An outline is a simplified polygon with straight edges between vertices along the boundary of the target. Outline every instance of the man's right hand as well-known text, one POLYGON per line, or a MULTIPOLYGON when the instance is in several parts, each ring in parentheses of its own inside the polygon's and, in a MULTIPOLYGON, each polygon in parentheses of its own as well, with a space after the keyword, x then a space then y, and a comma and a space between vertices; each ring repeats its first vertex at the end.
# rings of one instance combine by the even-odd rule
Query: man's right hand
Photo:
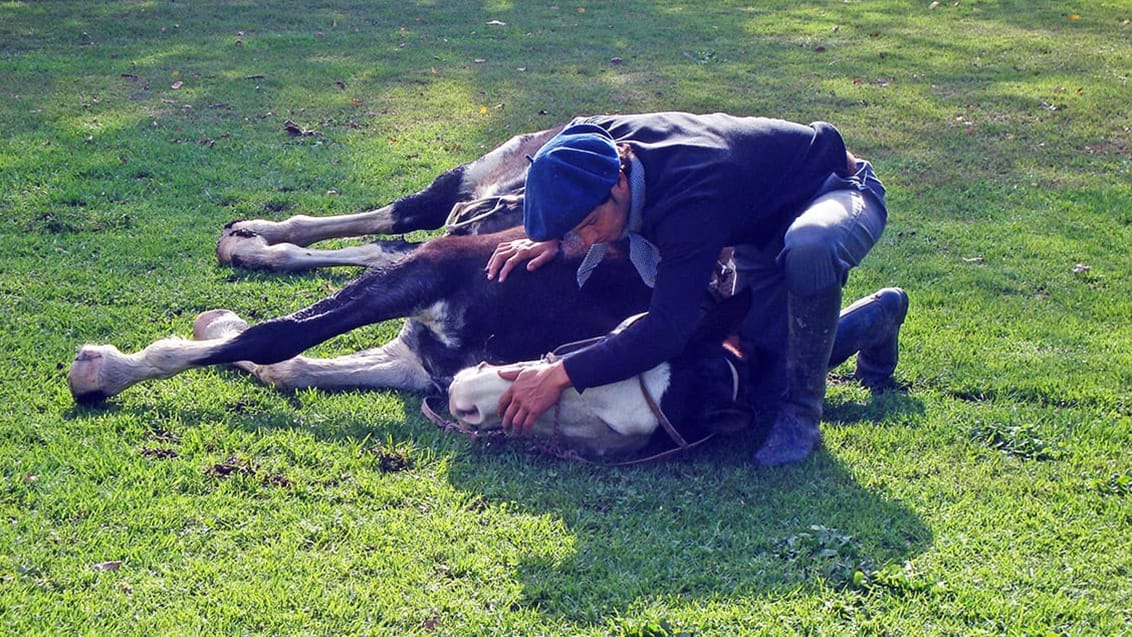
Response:
POLYGON ((529 271, 534 270, 553 259, 559 252, 559 240, 555 239, 541 242, 536 242, 529 239, 521 239, 499 244, 484 269, 489 280, 494 280, 497 276, 500 283, 504 282, 509 272, 521 263, 527 262, 526 269, 529 271))

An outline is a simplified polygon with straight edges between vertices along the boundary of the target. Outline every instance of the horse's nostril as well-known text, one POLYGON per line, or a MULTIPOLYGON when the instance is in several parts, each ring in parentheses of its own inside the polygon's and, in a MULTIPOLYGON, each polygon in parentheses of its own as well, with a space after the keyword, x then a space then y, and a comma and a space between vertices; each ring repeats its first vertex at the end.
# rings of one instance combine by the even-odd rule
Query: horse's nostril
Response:
POLYGON ((482 419, 478 408, 473 406, 469 409, 456 409, 454 414, 457 419, 467 424, 479 424, 482 419))

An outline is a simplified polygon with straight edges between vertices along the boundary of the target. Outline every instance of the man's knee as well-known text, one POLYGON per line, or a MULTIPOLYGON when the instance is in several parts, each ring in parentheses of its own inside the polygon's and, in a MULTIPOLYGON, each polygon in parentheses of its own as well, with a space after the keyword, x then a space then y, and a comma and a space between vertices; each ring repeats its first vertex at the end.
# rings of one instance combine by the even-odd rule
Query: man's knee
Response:
POLYGON ((833 288, 842 286, 847 278, 849 265, 840 258, 836 243, 828 233, 821 232, 812 228, 802 228, 792 236, 788 236, 781 258, 789 292, 802 296, 809 296, 827 291, 833 288))

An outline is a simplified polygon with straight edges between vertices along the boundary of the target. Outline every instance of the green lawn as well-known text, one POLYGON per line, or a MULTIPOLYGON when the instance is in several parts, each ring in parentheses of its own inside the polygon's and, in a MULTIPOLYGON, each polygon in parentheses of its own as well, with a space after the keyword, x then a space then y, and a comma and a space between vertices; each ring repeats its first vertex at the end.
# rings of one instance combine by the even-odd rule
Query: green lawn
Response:
MULTIPOLYGON (((1132 83, 1132 4, 1125 0, 902 2, 890 0, 728 2, 315 2, 61 1, 0 1, 0 353, 0 632, 7 634, 615 635, 858 634, 925 635, 1112 635, 1132 632, 1132 83), (890 223, 884 237, 848 283, 847 301, 891 284, 907 288, 912 300, 897 377, 906 390, 872 396, 835 370, 826 404, 825 445, 810 461, 773 471, 751 467, 749 433, 656 465, 607 470, 534 455, 518 444, 481 446, 438 430, 419 414, 419 396, 392 392, 276 392, 224 368, 197 371, 131 388, 98 407, 73 405, 64 375, 84 342, 111 343, 129 352, 170 334, 188 336, 196 313, 225 306, 255 321, 294 311, 341 287, 356 271, 272 276, 220 268, 212 252, 221 227, 231 219, 357 212, 405 195, 517 133, 551 127, 577 114, 663 110, 717 111, 834 122, 854 152, 873 161, 889 189, 890 223), (323 134, 288 137, 285 119, 323 134)), ((396 334, 392 323, 355 331, 316 348, 323 355, 356 351, 396 334)))

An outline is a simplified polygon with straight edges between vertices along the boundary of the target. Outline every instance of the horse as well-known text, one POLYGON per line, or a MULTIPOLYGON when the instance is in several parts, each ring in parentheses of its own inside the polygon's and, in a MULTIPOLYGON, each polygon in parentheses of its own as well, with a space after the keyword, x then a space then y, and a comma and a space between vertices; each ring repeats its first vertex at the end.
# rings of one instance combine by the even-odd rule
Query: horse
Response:
MULTIPOLYGON (((85 345, 79 350, 66 379, 75 402, 92 403, 114 396, 137 382, 168 377, 194 367, 230 364, 277 388, 381 388, 444 393, 459 371, 484 363, 498 365, 536 359, 561 344, 609 333, 624 319, 647 309, 650 293, 629 262, 624 242, 610 250, 583 289, 576 286, 575 273, 586 250, 578 242, 565 241, 557 259, 532 272, 517 268, 503 285, 486 279, 483 268, 498 243, 522 238, 523 181, 530 156, 562 127, 517 136, 481 157, 443 173, 424 189, 369 212, 322 218, 299 215, 284 221, 253 220, 228 223, 215 249, 221 265, 290 271, 337 265, 365 266, 367 270, 335 294, 297 312, 252 326, 228 310, 204 311, 194 322, 194 341, 167 337, 129 356, 111 345, 85 345), (406 319, 398 336, 381 346, 352 355, 322 360, 299 355, 308 348, 357 327, 396 318, 406 319), (404 232, 445 226, 446 234, 418 243, 382 238, 369 244, 337 250, 313 250, 308 245, 327 238, 404 232)), ((724 297, 732 293, 732 271, 721 266, 716 287, 724 297)), ((860 349, 853 343, 845 343, 845 351, 860 349)))

